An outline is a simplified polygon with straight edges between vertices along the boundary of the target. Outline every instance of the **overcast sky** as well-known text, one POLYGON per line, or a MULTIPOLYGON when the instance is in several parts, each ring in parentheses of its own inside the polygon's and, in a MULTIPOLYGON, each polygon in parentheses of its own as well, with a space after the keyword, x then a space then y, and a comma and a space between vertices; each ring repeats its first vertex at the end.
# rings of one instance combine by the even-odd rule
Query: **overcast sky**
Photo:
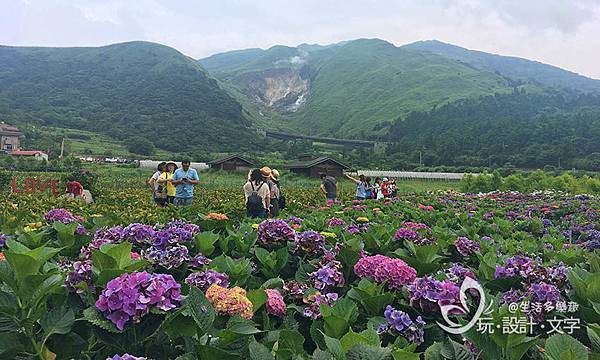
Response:
POLYGON ((267 48, 277 44, 296 46, 301 43, 314 43, 325 44, 357 38, 380 38, 400 45, 420 40, 435 39, 473 49, 505 55, 512 55, 540 61, 600 79, 600 0, 332 0, 28 0, 0 0, 0 45, 51 46, 94 46, 133 40, 147 40, 171 46, 192 57, 199 58, 223 51, 253 47, 267 48))

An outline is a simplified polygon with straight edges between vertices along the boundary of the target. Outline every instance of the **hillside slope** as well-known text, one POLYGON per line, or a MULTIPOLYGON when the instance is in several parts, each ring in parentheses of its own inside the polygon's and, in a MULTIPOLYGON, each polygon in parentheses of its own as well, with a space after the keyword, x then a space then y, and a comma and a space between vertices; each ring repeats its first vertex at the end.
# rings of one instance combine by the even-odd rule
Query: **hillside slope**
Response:
POLYGON ((600 93, 600 80, 593 79, 553 66, 538 62, 516 57, 504 56, 487 53, 468 49, 434 40, 417 42, 403 46, 402 48, 415 50, 426 51, 459 61, 466 63, 478 69, 492 71, 517 81, 526 82, 534 82, 546 86, 558 88, 567 88, 587 92, 593 92, 600 93))
POLYGON ((197 62, 166 46, 144 42, 132 42, 92 48, 56 48, 0 47, 0 121, 54 126, 99 132, 124 141, 133 136, 147 137, 159 148, 177 152, 196 150, 220 150, 235 149, 256 141, 254 133, 248 129, 250 122, 242 113, 242 106, 217 84, 197 62))
POLYGON ((506 57, 473 51, 434 41, 420 42, 399 47, 379 39, 360 39, 326 46, 304 44, 297 47, 276 46, 266 50, 252 49, 220 54, 199 61, 216 77, 230 86, 237 95, 242 94, 265 113, 276 113, 280 116, 266 116, 265 122, 276 128, 289 129, 309 134, 356 138, 378 137, 386 133, 391 123, 413 111, 425 111, 460 100, 524 90, 528 93, 543 94, 555 91, 596 92, 600 87, 600 81, 591 79, 548 65, 523 59, 506 57))

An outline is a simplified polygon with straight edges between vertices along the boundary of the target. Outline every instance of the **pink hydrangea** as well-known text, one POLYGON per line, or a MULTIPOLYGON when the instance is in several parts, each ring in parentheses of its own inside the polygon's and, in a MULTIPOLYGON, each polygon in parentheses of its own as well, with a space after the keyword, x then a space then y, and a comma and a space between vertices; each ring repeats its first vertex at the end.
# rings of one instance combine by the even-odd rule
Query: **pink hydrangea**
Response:
POLYGON ((416 270, 408 265, 403 261, 399 259, 391 258, 381 255, 375 255, 362 257, 354 266, 354 271, 356 275, 362 278, 367 277, 372 279, 376 282, 379 283, 387 282, 387 286, 391 289, 399 289, 413 281, 416 277, 416 270))
POLYGON ((287 309, 283 297, 279 291, 275 289, 266 289, 267 296, 266 307, 267 313, 279 317, 285 315, 287 309))

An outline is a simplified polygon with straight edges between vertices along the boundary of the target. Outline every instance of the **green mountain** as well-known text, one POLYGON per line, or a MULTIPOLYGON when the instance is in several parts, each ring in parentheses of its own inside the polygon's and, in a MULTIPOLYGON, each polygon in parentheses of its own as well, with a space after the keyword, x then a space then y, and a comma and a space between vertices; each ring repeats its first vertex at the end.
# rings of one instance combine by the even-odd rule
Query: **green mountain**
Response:
POLYGON ((238 99, 243 96, 258 109, 256 123, 261 126, 302 132, 308 134, 355 138, 380 137, 387 133, 390 126, 399 117, 405 116, 414 111, 421 112, 461 100, 524 90, 528 93, 545 93, 556 89, 572 91, 593 92, 600 87, 600 81, 591 79, 551 66, 523 59, 502 57, 468 50, 437 42, 422 42, 399 47, 379 39, 362 39, 326 46, 304 44, 297 47, 276 46, 266 50, 254 49, 218 54, 198 61, 214 76, 228 85, 238 99))
POLYGON ((158 148, 174 152, 232 150, 247 147, 259 143, 255 133, 250 127, 251 122, 243 112, 240 103, 233 98, 194 60, 169 47, 147 42, 130 42, 101 47, 79 48, 44 48, 0 46, 0 119, 11 123, 79 129, 105 134, 124 143, 133 137, 149 139, 158 148))
POLYGON ((491 71, 517 82, 525 82, 536 83, 543 86, 558 88, 567 88, 580 91, 600 93, 600 81, 593 79, 556 67, 538 62, 515 57, 503 56, 478 51, 470 50, 457 46, 433 40, 417 42, 403 46, 403 48, 430 52, 436 54, 465 63, 481 70, 491 71))

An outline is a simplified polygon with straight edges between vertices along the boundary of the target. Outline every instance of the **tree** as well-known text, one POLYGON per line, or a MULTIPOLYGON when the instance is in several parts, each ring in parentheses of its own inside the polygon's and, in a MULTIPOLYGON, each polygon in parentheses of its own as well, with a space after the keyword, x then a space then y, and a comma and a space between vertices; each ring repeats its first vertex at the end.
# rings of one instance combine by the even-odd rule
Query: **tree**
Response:
POLYGON ((125 146, 127 150, 133 153, 144 155, 150 155, 154 154, 155 150, 156 150, 154 144, 149 140, 145 138, 141 137, 133 137, 125 141, 125 146))

